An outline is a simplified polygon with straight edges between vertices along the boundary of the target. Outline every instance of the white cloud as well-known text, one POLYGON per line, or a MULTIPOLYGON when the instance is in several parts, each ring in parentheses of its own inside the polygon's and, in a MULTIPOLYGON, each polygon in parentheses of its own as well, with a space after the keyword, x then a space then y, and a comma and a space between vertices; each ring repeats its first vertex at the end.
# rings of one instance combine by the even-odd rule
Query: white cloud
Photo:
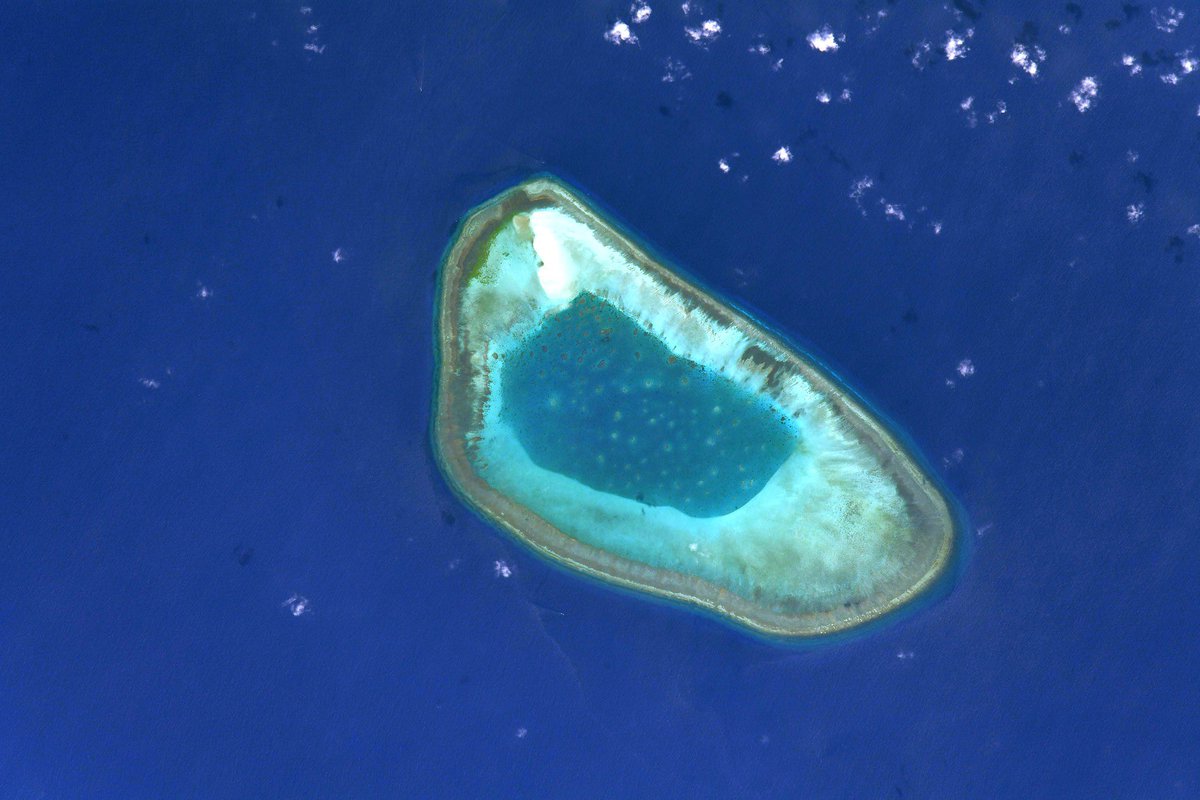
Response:
POLYGON ((965 57, 968 50, 966 44, 966 40, 974 35, 974 29, 968 29, 965 35, 960 35, 952 31, 947 31, 946 38, 943 47, 947 60, 952 61, 965 57))
POLYGON ((691 74, 683 63, 671 57, 667 57, 664 61, 664 73, 661 79, 663 83, 671 83, 684 80, 690 78, 691 74))
POLYGON ((604 35, 604 39, 615 45, 634 44, 638 42, 637 36, 633 34, 628 24, 618 19, 604 35))
POLYGON ((1134 56, 1129 54, 1123 54, 1121 58, 1122 65, 1128 68, 1130 76, 1136 76, 1142 72, 1142 67, 1134 56))
POLYGON ((1179 26, 1185 16, 1184 12, 1171 6, 1161 13, 1157 8, 1152 9, 1151 15, 1155 25, 1159 31, 1166 33, 1173 33, 1179 26))
POLYGON ((811 47, 819 52, 834 52, 838 50, 839 46, 845 39, 844 35, 835 35, 829 25, 825 25, 810 34, 805 38, 811 47))
POLYGON ((772 155, 772 159, 777 163, 787 163, 791 161, 793 157, 791 150, 786 146, 780 146, 772 155))
POLYGON ((868 176, 864 177, 852 183, 850 192, 848 196, 852 199, 859 208, 865 217, 866 215, 866 210, 863 205, 863 198, 867 191, 874 187, 873 179, 868 176))
POLYGON ((301 616, 311 611, 309 600, 304 596, 294 593, 280 605, 286 608, 291 615, 295 617, 301 616))
POLYGON ((913 67, 919 70, 923 70, 929 61, 929 55, 932 50, 931 44, 927 41, 922 41, 913 46, 913 52, 911 60, 913 67))
POLYGON ((1091 108, 1098 96, 1098 89, 1099 85, 1094 76, 1088 76, 1083 78, 1080 82, 1070 94, 1070 98, 1076 107, 1081 113, 1085 112, 1091 108))
POLYGON ((1046 52, 1039 46, 1026 47, 1022 44, 1018 43, 1013 46, 1010 56, 1011 62, 1032 77, 1036 77, 1039 70, 1039 64, 1046 60, 1046 52))
POLYGON ((715 19, 709 19, 702 22, 699 27, 685 27, 684 31, 689 40, 696 44, 705 44, 713 41, 720 36, 722 30, 720 22, 715 19))

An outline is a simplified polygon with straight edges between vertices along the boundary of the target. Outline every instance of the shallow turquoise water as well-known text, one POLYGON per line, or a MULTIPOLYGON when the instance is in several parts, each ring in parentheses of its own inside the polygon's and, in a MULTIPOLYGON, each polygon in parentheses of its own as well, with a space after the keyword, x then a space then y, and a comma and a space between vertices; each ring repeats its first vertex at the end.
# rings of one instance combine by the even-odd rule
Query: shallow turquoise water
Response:
POLYGON ((501 386, 503 414, 535 463, 601 490, 652 505, 670 505, 696 518, 719 516, 735 510, 753 497, 798 445, 797 432, 780 411, 727 378, 675 355, 658 339, 604 299, 585 293, 552 317, 506 357, 501 386))

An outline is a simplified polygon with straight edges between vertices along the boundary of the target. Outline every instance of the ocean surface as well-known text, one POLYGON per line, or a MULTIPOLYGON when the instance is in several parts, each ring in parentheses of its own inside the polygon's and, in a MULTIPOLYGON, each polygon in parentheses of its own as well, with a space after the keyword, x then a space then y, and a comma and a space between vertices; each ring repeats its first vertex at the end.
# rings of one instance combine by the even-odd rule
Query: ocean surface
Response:
POLYGON ((1200 4, 1193 2, 661 2, 657 1, 304 3, 12 3, 4 16, 0 94, 0 798, 1194 798, 1200 796, 1200 403, 1200 4), (704 616, 563 572, 477 519, 440 478, 429 447, 435 271, 456 222, 470 207, 540 170, 565 177, 654 248, 810 350, 907 435, 965 512, 965 558, 948 595, 859 636, 808 649, 779 647, 704 616))

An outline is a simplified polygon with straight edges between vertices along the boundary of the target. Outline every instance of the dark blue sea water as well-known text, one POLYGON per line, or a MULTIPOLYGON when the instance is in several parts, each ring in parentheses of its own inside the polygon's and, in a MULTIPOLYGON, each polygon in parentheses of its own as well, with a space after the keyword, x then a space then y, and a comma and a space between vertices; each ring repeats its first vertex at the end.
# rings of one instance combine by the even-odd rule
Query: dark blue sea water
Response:
POLYGON ((643 23, 621 2, 307 3, 9 4, 0 59, 0 343, 0 796, 7 798, 676 798, 1200 797, 1199 687, 1200 283, 1200 6, 1193 2, 713 3, 657 3, 643 23), (552 568, 471 515, 442 483, 428 446, 434 271, 456 221, 472 205, 540 169, 569 178, 662 252, 808 346, 911 438, 967 513, 969 553, 948 597, 860 637, 813 650, 782 649, 677 607, 644 600, 552 568))

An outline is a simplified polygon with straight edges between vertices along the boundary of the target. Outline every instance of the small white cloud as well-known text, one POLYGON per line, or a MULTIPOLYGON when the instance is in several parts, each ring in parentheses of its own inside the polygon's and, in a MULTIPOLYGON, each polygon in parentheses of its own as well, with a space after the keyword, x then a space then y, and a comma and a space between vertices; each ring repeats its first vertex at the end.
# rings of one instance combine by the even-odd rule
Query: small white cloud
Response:
POLYGON ((632 21, 636 24, 643 23, 649 19, 652 13, 651 7, 646 2, 636 2, 631 6, 630 13, 632 21))
POLYGON ((1126 211, 1126 219, 1132 224, 1137 224, 1143 220, 1145 213, 1145 203, 1137 203, 1127 206, 1126 211))
POLYGON ((722 158, 718 160, 718 169, 723 173, 727 174, 731 171, 731 167, 729 163, 726 158, 722 158))
POLYGON ((850 102, 852 99, 852 94, 850 89, 844 88, 841 92, 839 96, 840 102, 850 102))
POLYGON ((959 103, 960 110, 964 113, 968 126, 972 128, 976 127, 978 119, 977 115, 973 108, 975 97, 969 96, 959 103))
POLYGON ((885 8, 877 11, 873 15, 866 15, 864 18, 866 22, 865 34, 869 36, 877 32, 880 28, 883 22, 888 16, 888 10, 885 8))
POLYGON ((838 51, 840 43, 845 41, 845 35, 835 35, 829 25, 825 25, 807 36, 806 40, 813 49, 823 53, 838 51))
POLYGON ((1128 68, 1130 76, 1136 76, 1142 72, 1142 67, 1134 56, 1129 54, 1123 54, 1121 58, 1122 65, 1128 68))
POLYGON ((702 22, 699 27, 685 27, 684 32, 688 39, 695 44, 703 45, 712 42, 720 36, 722 29, 719 21, 715 19, 709 19, 702 22))
POLYGON ((816 95, 816 99, 819 103, 826 104, 830 103, 832 99, 830 94, 824 90, 820 90, 816 95))
POLYGON ((633 34, 628 23, 618 19, 604 35, 605 40, 615 45, 632 44, 637 44, 638 40, 635 34, 633 34))
POLYGON ((336 263, 340 263, 346 260, 346 255, 342 247, 337 247, 331 254, 332 260, 336 263))
POLYGON ((777 163, 787 163, 791 161, 793 157, 791 150, 786 146, 780 146, 772 155, 772 159, 777 163))
POLYGON ((1079 112, 1083 113, 1090 109, 1093 105, 1098 96, 1098 89, 1099 85, 1094 76, 1088 76, 1083 78, 1080 82, 1070 94, 1070 98, 1079 112))
POLYGON ((911 62, 914 68, 919 70, 923 70, 930 60, 930 54, 932 51, 932 45, 927 41, 922 41, 912 47, 912 53, 911 62))
POLYGON ((300 594, 293 594, 284 601, 281 605, 288 610, 291 615, 295 617, 301 616, 307 613, 311 610, 309 600, 300 594))
POLYGON ((1036 77, 1039 70, 1039 64, 1046 60, 1046 52, 1039 46, 1026 47, 1024 44, 1016 43, 1010 53, 1010 59, 1014 65, 1018 67, 1032 77, 1036 77))
POLYGON ((929 64, 929 54, 934 52, 934 46, 928 42, 919 42, 912 45, 912 66, 917 68, 917 70, 924 70, 925 66, 929 64))
POLYGON ((1189 226, 1186 232, 1190 235, 1200 237, 1200 224, 1194 224, 1189 226))
POLYGON ((512 576, 513 571, 510 565, 505 560, 496 560, 493 565, 494 569, 494 576, 497 578, 508 578, 512 576))
POLYGON ((943 221, 934 221, 931 223, 931 227, 935 235, 940 235, 943 229, 943 221))
POLYGON ((664 61, 664 73, 661 79, 663 83, 670 83, 685 80, 691 77, 691 74, 683 63, 671 57, 667 57, 664 61))
POLYGON ((1130 149, 1126 151, 1126 159, 1128 163, 1133 164, 1137 162, 1141 156, 1136 150, 1130 149))
POLYGON ((863 215, 866 216, 866 210, 863 205, 863 199, 867 191, 874 187, 873 179, 868 176, 864 177, 852 183, 850 191, 848 196, 853 200, 860 210, 863 215))
POLYGON ((956 368, 958 374, 963 377, 968 377, 975 374, 976 369, 971 359, 967 358, 963 358, 959 363, 956 368))
POLYGON ((153 390, 159 389, 161 386, 161 382, 155 379, 143 377, 144 378, 139 379, 139 383, 145 388, 153 390))
POLYGON ((1151 16, 1157 29, 1162 32, 1167 33, 1174 33, 1178 28, 1185 16, 1184 12, 1171 6, 1161 13, 1157 8, 1152 9, 1151 16))
POLYGON ((974 35, 974 29, 969 29, 964 35, 960 35, 953 31, 947 31, 946 38, 943 47, 947 60, 952 61, 965 57, 968 50, 966 44, 966 40, 974 35))
POLYGON ((906 220, 906 215, 903 207, 899 204, 886 202, 881 199, 881 204, 883 205, 885 216, 890 219, 894 219, 902 222, 906 220))

